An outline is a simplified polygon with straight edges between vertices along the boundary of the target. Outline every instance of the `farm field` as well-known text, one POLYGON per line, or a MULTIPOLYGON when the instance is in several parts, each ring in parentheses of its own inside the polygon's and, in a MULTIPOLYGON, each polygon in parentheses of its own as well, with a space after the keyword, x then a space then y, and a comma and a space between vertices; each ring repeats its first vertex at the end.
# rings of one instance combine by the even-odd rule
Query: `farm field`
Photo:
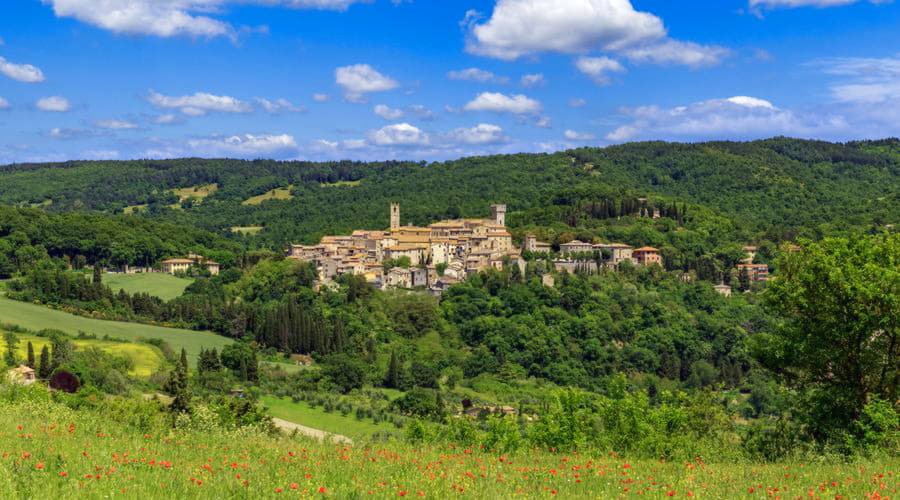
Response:
POLYGON ((360 179, 355 181, 340 181, 332 183, 321 183, 320 186, 324 188, 328 188, 335 187, 339 188, 342 187, 357 187, 361 185, 360 179))
POLYGON ((894 498, 898 487, 897 464, 883 458, 848 463, 706 464, 700 460, 667 462, 634 460, 598 453, 560 454, 532 451, 508 454, 449 446, 413 446, 392 442, 372 447, 323 444, 301 437, 273 437, 251 432, 164 430, 137 431, 114 419, 102 418, 92 410, 75 411, 33 395, 10 396, 7 388, 0 411, 0 488, 11 498, 273 498, 298 495, 337 498, 377 497, 474 498, 548 497, 561 498, 687 498, 710 499, 753 498, 894 498))
POLYGON ((235 226, 230 228, 232 233, 249 234, 256 234, 264 230, 264 226, 235 226))
MULTIPOLYGON (((114 355, 126 357, 132 360, 133 368, 130 374, 142 377, 146 377, 157 371, 164 361, 163 354, 156 348, 148 344, 126 343, 89 339, 72 339, 73 343, 80 349, 95 347, 114 355)), ((27 358, 27 343, 31 341, 36 356, 39 356, 42 347, 51 345, 49 339, 30 335, 16 334, 20 342, 18 349, 18 359, 22 360, 27 358)))
POLYGON ((180 201, 183 202, 189 199, 203 199, 218 191, 218 184, 208 184, 204 185, 194 186, 171 190, 175 195, 179 197, 180 201))
POLYGON ((242 202, 242 205, 249 206, 259 205, 267 201, 281 201, 293 199, 292 186, 285 188, 278 188, 257 196, 252 197, 242 202))
POLYGON ((125 290, 128 294, 147 293, 168 301, 183 295, 184 291, 194 280, 179 278, 168 274, 160 273, 125 274, 103 274, 103 282, 114 291, 125 290))
POLYGON ((73 336, 83 332, 101 337, 105 335, 118 339, 129 340, 158 338, 167 342, 177 351, 183 348, 187 350, 192 365, 202 348, 216 348, 221 351, 222 347, 233 342, 232 340, 209 332, 200 332, 138 324, 97 320, 69 314, 41 306, 15 301, 0 297, 0 323, 14 324, 30 330, 57 329, 73 336))
POLYGON ((344 416, 338 411, 326 412, 320 407, 312 408, 304 401, 295 403, 289 398, 280 398, 273 396, 265 396, 260 399, 262 404, 267 407, 271 416, 309 427, 325 431, 329 433, 347 436, 356 440, 370 437, 376 432, 401 432, 389 423, 385 422, 378 424, 373 423, 370 419, 358 420, 351 414, 344 416))

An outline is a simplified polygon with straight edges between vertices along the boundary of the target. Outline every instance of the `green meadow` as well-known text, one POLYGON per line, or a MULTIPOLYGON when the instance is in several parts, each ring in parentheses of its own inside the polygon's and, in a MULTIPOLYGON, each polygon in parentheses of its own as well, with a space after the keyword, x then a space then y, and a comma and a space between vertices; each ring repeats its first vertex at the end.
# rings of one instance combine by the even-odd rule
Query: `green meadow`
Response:
POLYGON ((187 287, 194 281, 190 279, 180 278, 167 274, 159 273, 125 274, 103 274, 103 282, 114 291, 125 290, 128 294, 147 293, 167 301, 174 299, 182 295, 187 287))

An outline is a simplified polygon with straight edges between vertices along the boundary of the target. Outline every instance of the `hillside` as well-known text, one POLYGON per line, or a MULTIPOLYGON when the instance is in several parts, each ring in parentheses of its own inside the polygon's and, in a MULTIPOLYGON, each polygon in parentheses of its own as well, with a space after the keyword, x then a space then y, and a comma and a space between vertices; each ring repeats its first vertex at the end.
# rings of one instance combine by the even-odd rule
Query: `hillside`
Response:
POLYGON ((638 143, 602 148, 585 148, 551 154, 526 154, 469 158, 439 163, 386 162, 382 163, 334 162, 329 163, 185 159, 114 162, 73 162, 61 164, 13 165, 0 168, 0 203, 40 206, 49 211, 86 210, 120 212, 127 208, 148 205, 139 216, 169 220, 231 235, 231 227, 265 226, 256 236, 248 237, 253 245, 278 248, 289 242, 313 242, 322 234, 386 226, 386 207, 391 200, 402 202, 404 222, 426 223, 456 212, 466 216, 484 216, 491 201, 508 203, 512 229, 526 222, 519 215, 531 209, 563 204, 572 192, 596 197, 611 196, 649 197, 663 203, 686 203, 728 218, 749 238, 791 239, 799 235, 813 237, 894 223, 900 219, 900 140, 840 144, 779 138, 745 143, 719 142, 693 144, 638 143), (214 183, 219 189, 204 197, 187 199, 178 210, 168 208, 182 199, 176 193, 214 183), (293 198, 264 195, 285 192, 290 185, 293 198))

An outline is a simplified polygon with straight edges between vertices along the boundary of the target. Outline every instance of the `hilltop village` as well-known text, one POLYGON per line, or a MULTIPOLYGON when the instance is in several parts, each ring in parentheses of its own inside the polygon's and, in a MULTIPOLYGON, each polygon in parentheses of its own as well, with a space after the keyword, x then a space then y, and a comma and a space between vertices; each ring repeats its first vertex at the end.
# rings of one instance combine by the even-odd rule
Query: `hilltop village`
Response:
MULTIPOLYGON (((533 235, 526 235, 523 248, 516 247, 506 226, 507 206, 502 204, 491 205, 491 218, 444 220, 422 227, 401 225, 400 205, 394 202, 390 207, 390 226, 388 230, 355 230, 348 236, 324 236, 317 245, 291 245, 286 253, 289 258, 313 263, 316 267, 320 283, 327 283, 337 276, 347 274, 364 276, 366 280, 380 288, 425 288, 438 295, 449 286, 465 280, 468 276, 491 268, 500 270, 509 265, 517 266, 524 272, 526 263, 522 252, 534 254, 552 254, 551 245, 537 240, 533 235)), ((636 248, 621 243, 595 244, 575 241, 560 245, 559 258, 553 261, 556 272, 598 271, 597 261, 583 258, 587 254, 605 256, 601 266, 613 268, 626 261, 636 265, 662 265, 662 258, 658 249, 650 247, 636 248)), ((548 275, 544 283, 551 284, 553 279, 548 275)))

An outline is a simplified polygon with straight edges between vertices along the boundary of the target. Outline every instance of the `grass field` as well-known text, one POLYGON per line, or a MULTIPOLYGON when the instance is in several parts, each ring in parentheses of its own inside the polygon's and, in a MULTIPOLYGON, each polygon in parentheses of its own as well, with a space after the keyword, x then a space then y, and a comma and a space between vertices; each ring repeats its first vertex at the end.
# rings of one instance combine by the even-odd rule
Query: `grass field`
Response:
POLYGON ((320 186, 324 188, 339 187, 337 188, 344 187, 358 187, 361 183, 361 179, 356 181, 340 181, 332 183, 321 183, 320 186))
POLYGON ((732 499, 817 498, 882 499, 898 497, 898 463, 886 458, 837 463, 722 464, 687 461, 633 460, 601 452, 561 453, 527 450, 511 454, 455 446, 413 445, 393 442, 364 446, 323 444, 303 438, 270 437, 256 433, 208 429, 194 431, 166 429, 164 425, 142 430, 127 426, 128 414, 113 418, 92 410, 73 411, 38 394, 40 387, 3 391, 0 412, 0 490, 5 498, 123 498, 127 499, 327 497, 339 499, 407 497, 442 498, 653 498, 732 499))
POLYGON ((233 340, 208 332, 199 332, 137 324, 97 320, 73 315, 32 304, 15 301, 0 297, 0 323, 14 324, 30 330, 37 331, 45 329, 55 329, 73 335, 83 332, 101 337, 105 335, 118 339, 129 340, 158 338, 166 341, 177 351, 183 348, 187 350, 192 365, 202 348, 216 348, 221 351, 224 346, 230 344, 233 340))
MULTIPOLYGON (((125 343, 88 339, 73 339, 73 343, 80 349, 91 347, 95 347, 114 355, 126 357, 132 360, 134 366, 130 374, 142 377, 148 376, 159 369, 164 360, 162 353, 156 348, 147 344, 125 343)), ((16 336, 20 341, 18 352, 18 359, 23 360, 27 358, 27 342, 32 343, 37 358, 43 346, 51 344, 48 339, 29 335, 17 334, 16 336)))
POLYGON ((309 427, 335 434, 340 434, 355 439, 355 440, 368 437, 378 431, 399 432, 394 426, 388 423, 375 424, 370 419, 358 420, 351 414, 345 417, 338 411, 328 413, 319 407, 313 408, 303 401, 295 403, 289 398, 277 398, 273 396, 264 396, 260 400, 268 409, 271 416, 309 427))
POLYGON ((242 202, 242 205, 247 206, 258 205, 268 201, 281 201, 293 199, 292 190, 292 186, 285 188, 278 188, 257 196, 252 197, 242 202))
POLYGON ((213 194, 218 191, 218 184, 212 184, 202 185, 170 190, 178 197, 182 203, 183 202, 189 199, 201 200, 213 194))
POLYGON ((148 205, 146 204, 142 204, 140 205, 128 206, 123 209, 123 213, 127 215, 133 214, 137 212, 140 212, 146 209, 147 209, 148 205))
POLYGON ((126 274, 103 274, 103 282, 115 291, 122 289, 130 294, 141 293, 147 293, 167 301, 181 296, 193 280, 180 278, 168 274, 160 273, 126 274))
POLYGON ((257 234, 265 228, 262 226, 235 226, 230 228, 232 233, 251 234, 257 234))

